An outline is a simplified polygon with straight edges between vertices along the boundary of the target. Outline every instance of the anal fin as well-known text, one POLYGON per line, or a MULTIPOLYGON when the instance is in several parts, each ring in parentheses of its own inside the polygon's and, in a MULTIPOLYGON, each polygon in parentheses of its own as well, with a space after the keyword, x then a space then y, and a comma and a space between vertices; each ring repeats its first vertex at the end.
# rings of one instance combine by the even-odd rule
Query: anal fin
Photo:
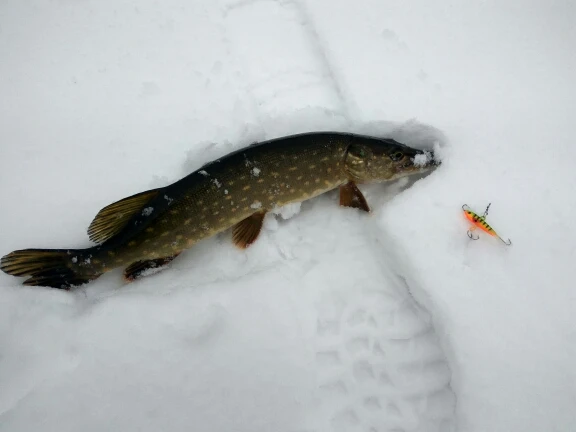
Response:
POLYGON ((154 259, 137 261, 128 266, 124 271, 124 278, 127 282, 131 282, 143 276, 143 273, 150 271, 150 275, 151 274, 161 271, 168 264, 177 257, 179 253, 173 254, 175 255, 154 259))
POLYGON ((237 223, 233 228, 233 241, 236 246, 243 249, 248 247, 255 242, 262 228, 265 215, 266 215, 266 211, 260 211, 237 223))
POLYGON ((340 205, 343 206, 361 209, 367 212, 370 212, 370 208, 367 203, 366 199, 353 181, 350 181, 346 184, 340 186, 340 205))

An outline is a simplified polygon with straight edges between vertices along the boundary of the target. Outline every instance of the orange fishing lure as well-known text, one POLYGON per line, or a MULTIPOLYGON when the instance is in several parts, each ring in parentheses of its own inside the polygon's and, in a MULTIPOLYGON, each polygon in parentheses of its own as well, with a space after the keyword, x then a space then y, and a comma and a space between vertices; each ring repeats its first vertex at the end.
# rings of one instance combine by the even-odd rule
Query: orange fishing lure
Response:
POLYGON ((469 238, 476 240, 479 238, 478 234, 475 238, 472 233, 477 229, 479 229, 494 237, 496 237, 508 246, 512 244, 509 238, 508 241, 503 240, 495 231, 486 221, 486 219, 491 203, 489 203, 483 215, 481 216, 471 210, 469 206, 465 203, 462 207, 465 216, 472 224, 472 225, 467 232, 469 238))

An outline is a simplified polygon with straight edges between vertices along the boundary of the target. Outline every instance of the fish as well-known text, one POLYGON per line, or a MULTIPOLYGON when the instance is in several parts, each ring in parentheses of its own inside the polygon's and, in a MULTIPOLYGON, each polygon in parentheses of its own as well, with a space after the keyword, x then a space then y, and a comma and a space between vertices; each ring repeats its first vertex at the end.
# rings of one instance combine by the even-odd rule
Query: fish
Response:
POLYGON ((258 237, 267 213, 281 206, 311 199, 339 187, 339 204, 369 212, 370 208, 358 185, 365 183, 390 181, 406 176, 428 172, 440 164, 432 152, 415 149, 391 139, 341 132, 311 132, 282 137, 253 144, 208 163, 185 177, 167 186, 149 190, 124 198, 101 209, 88 227, 88 236, 96 245, 83 249, 26 249, 14 251, 0 258, 0 269, 7 274, 19 277, 28 276, 23 285, 67 289, 83 285, 116 268, 123 267, 124 279, 129 282, 164 268, 182 252, 201 241, 231 228, 233 243, 243 250, 253 244, 258 237))

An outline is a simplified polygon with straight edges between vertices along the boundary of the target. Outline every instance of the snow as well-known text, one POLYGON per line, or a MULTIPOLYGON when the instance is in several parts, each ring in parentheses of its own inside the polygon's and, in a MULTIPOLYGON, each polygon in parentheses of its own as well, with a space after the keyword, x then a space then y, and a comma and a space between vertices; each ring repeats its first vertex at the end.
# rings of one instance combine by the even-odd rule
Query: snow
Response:
POLYGON ((128 431, 182 430, 311 432, 316 431, 573 431, 576 395, 576 232, 571 224, 576 186, 573 137, 576 61, 574 55, 576 5, 569 2, 484 1, 460 3, 302 0, 289 2, 259 1, 88 2, 6 0, 0 6, 0 198, 0 256, 17 248, 88 247, 85 229, 101 207, 129 195, 169 183, 227 153, 263 139, 313 130, 342 130, 385 136, 426 150, 438 142, 443 164, 432 174, 416 181, 403 179, 390 185, 361 185, 373 213, 339 208, 335 192, 283 208, 267 218, 260 239, 246 251, 237 251, 227 233, 207 240, 182 254, 162 272, 125 286, 119 270, 73 292, 22 287, 16 278, 0 274, 0 431, 111 429, 128 431), (488 222, 512 247, 482 233, 478 241, 470 241, 461 208, 464 203, 480 213, 491 202, 488 222))
MULTIPOLYGON (((435 159, 430 151, 426 151, 422 154, 419 154, 414 157, 413 160, 414 165, 417 166, 423 167, 427 165, 427 164, 435 159)), ((441 158, 437 158, 439 163, 440 161, 441 163, 441 158)))
POLYGON ((296 215, 301 211, 301 205, 300 201, 295 203, 291 203, 280 207, 275 207, 272 211, 273 214, 280 216, 285 220, 289 219, 296 215))

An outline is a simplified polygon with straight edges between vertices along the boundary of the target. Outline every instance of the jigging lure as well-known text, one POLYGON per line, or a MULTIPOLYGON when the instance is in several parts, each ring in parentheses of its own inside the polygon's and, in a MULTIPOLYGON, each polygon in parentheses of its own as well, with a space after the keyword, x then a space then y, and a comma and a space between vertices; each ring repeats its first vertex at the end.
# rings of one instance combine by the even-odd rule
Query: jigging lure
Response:
POLYGON ((465 203, 462 207, 465 216, 472 224, 472 225, 467 232, 468 237, 473 240, 478 240, 479 236, 474 237, 473 233, 476 229, 480 229, 490 235, 499 239, 505 244, 509 246, 512 244, 511 240, 509 239, 506 241, 501 238, 496 232, 486 221, 486 219, 491 203, 489 203, 483 215, 481 216, 471 210, 469 206, 465 203))

